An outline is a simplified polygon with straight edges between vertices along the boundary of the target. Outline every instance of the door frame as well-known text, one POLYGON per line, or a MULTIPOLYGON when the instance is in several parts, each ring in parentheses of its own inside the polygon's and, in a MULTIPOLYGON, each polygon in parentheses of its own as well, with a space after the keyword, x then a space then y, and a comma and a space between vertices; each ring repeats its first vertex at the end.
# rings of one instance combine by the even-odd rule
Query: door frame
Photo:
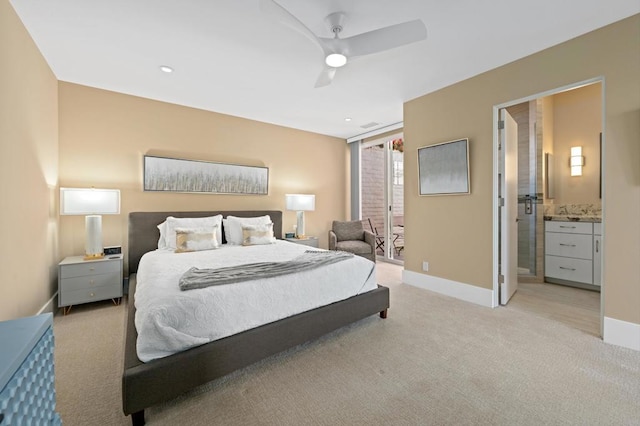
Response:
MULTIPOLYGON (((602 184, 602 195, 601 193, 603 235, 606 235, 604 218, 606 214, 605 198, 606 187, 605 183, 606 175, 605 171, 606 145, 606 84, 604 76, 600 76, 537 93, 532 95, 493 106, 493 195, 492 199, 493 205, 493 276, 492 307, 498 307, 500 294, 499 271, 500 262, 499 241, 500 232, 499 221, 500 216, 499 197, 499 165, 500 157, 504 155, 504 150, 498 150, 500 139, 498 125, 500 109, 578 88, 597 83, 601 83, 601 90, 602 138, 601 168, 602 184)), ((601 279, 600 333, 601 337, 603 334, 605 287, 606 283, 601 279)), ((601 277, 605 276, 605 264, 603 255, 601 263, 601 277)))

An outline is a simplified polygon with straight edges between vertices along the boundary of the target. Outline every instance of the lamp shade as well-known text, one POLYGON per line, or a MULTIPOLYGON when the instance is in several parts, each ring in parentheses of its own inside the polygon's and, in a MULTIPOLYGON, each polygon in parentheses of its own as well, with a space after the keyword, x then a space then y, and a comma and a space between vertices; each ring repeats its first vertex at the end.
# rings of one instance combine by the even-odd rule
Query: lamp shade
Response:
POLYGON ((120 191, 113 189, 77 188, 60 188, 60 215, 85 215, 85 260, 92 260, 101 259, 104 255, 102 241, 102 214, 120 214, 120 191))
POLYGON ((285 194, 286 200, 286 210, 303 211, 311 211, 315 210, 315 195, 301 194, 285 194))
POLYGON ((115 189, 76 188, 60 188, 60 215, 80 215, 103 214, 120 214, 120 191, 115 189))

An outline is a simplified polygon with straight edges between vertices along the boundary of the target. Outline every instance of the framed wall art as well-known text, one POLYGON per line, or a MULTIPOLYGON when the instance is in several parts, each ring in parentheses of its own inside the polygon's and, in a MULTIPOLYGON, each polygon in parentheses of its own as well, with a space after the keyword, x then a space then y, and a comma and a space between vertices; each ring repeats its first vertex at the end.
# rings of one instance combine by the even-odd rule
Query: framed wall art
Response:
POLYGON ((169 158, 144 155, 144 180, 143 187, 144 191, 159 191, 222 194, 263 195, 268 195, 268 168, 264 167, 229 164, 205 161, 169 158))
POLYGON ((468 138, 456 140, 427 146, 418 149, 419 189, 419 195, 437 195, 470 194, 469 165, 469 143, 468 138))

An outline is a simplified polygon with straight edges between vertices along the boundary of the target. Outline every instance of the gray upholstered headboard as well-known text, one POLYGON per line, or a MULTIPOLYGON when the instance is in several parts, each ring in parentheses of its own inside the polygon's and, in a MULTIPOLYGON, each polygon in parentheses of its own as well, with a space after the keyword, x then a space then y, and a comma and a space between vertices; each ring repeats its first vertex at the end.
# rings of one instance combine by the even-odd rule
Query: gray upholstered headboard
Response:
MULTIPOLYGON (((276 238, 282 239, 282 211, 262 210, 249 210, 247 211, 204 211, 182 212, 135 212, 129 213, 128 236, 128 265, 130 274, 136 272, 140 259, 144 253, 157 249, 158 240, 160 235, 157 225, 161 223, 169 216, 180 218, 183 217, 204 217, 222 214, 224 218, 229 215, 241 217, 249 217, 269 215, 274 225, 274 234, 276 238)), ((225 241, 223 231, 223 244, 225 241)))

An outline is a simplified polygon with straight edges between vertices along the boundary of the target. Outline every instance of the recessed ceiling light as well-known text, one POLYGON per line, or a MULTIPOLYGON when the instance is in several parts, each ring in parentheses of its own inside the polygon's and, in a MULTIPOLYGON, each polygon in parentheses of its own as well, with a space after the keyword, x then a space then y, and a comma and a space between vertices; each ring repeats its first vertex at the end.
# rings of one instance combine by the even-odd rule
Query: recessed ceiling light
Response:
POLYGON ((164 65, 163 65, 159 67, 161 71, 165 72, 166 73, 172 73, 174 71, 172 67, 164 65))
POLYGON ((344 119, 346 122, 350 122, 352 119, 353 118, 347 117, 344 119))

